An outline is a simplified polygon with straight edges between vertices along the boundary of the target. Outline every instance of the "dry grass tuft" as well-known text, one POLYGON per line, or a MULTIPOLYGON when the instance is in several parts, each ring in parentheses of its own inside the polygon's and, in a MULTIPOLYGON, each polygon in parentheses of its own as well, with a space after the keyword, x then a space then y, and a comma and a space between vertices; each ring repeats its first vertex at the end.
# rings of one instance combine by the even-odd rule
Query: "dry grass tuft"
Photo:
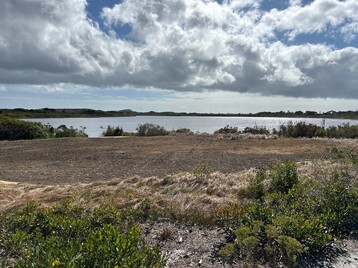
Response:
MULTIPOLYGON (((148 199, 157 208, 184 214, 189 212, 205 214, 212 213, 226 207, 230 204, 238 204, 245 202, 243 193, 249 182, 256 174, 256 169, 250 169, 242 172, 225 174, 220 172, 214 172, 204 178, 199 178, 189 173, 182 173, 160 177, 153 176, 144 178, 137 176, 122 179, 118 178, 108 181, 98 181, 91 183, 84 183, 53 185, 18 183, 0 181, 0 211, 5 211, 14 208, 23 206, 30 201, 35 201, 41 206, 46 207, 51 206, 62 200, 71 199, 74 203, 87 207, 96 207, 102 204, 113 204, 120 208, 133 207, 141 203, 144 199, 148 199)), ((316 161, 299 163, 299 174, 309 179, 315 179, 324 180, 339 167, 339 163, 334 163, 327 160, 314 160, 316 161)), ((270 181, 264 181, 265 188, 269 187, 270 181)))

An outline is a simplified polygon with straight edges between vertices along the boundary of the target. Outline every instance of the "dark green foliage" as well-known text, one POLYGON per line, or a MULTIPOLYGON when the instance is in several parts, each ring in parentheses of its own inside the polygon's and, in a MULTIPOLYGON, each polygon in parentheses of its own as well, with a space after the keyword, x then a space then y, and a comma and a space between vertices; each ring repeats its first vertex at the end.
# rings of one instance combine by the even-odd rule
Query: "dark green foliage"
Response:
POLYGON ((249 184, 247 188, 247 197, 256 199, 261 200, 262 200, 265 194, 265 188, 263 182, 265 178, 265 172, 262 168, 261 170, 259 170, 254 178, 250 180, 249 184))
MULTIPOLYGON (((164 266, 164 260, 161 255, 158 247, 150 248, 141 237, 140 229, 136 225, 127 226, 120 214, 115 208, 109 207, 99 208, 90 213, 67 202, 64 202, 55 208, 39 209, 33 204, 29 204, 24 209, 9 213, 0 220, 0 247, 3 251, 2 257, 7 256, 14 259, 17 267, 160 267, 164 266)), ((7 258, 2 260, 6 267, 7 258)))
POLYGON ((358 125, 343 124, 338 126, 333 126, 326 128, 312 124, 310 124, 303 122, 294 123, 291 121, 286 124, 280 125, 279 130, 273 130, 273 134, 277 134, 280 136, 293 138, 304 137, 310 138, 315 137, 341 138, 358 138, 358 125))
POLYGON ((106 131, 105 131, 101 134, 104 136, 122 136, 123 134, 123 129, 118 127, 117 125, 117 127, 113 127, 108 125, 106 131))
POLYGON ((72 127, 72 125, 69 129, 66 125, 60 125, 54 132, 54 136, 55 138, 72 137, 87 137, 87 134, 84 132, 85 128, 83 128, 79 130, 72 127))
POLYGON ((294 185, 298 183, 298 178, 297 167, 295 163, 287 161, 287 162, 280 164, 277 165, 271 169, 272 187, 273 191, 281 192, 283 193, 287 193, 289 189, 291 189, 294 185))
POLYGON ((215 131, 214 134, 234 134, 239 133, 238 129, 237 127, 233 127, 228 125, 223 128, 221 128, 215 131))
POLYGON ((27 122, 7 117, 0 116, 0 140, 11 140, 30 139, 47 138, 52 135, 51 131, 52 129, 48 126, 35 122, 27 122))
POLYGON ((0 140, 11 140, 34 139, 52 138, 71 137, 87 137, 86 133, 84 132, 85 128, 79 130, 72 127, 69 128, 63 124, 56 129, 49 125, 44 125, 38 122, 28 122, 21 120, 0 116, 0 140))
POLYGON ((296 138, 301 137, 306 137, 310 138, 315 137, 322 137, 326 136, 326 135, 324 127, 319 126, 312 124, 308 124, 304 122, 299 122, 295 124, 291 121, 286 124, 284 124, 280 125, 278 132, 273 134, 277 134, 280 136, 296 138))
POLYGON ((146 124, 142 124, 138 125, 137 130, 138 137, 139 136, 164 136, 169 134, 170 133, 161 126, 149 123, 144 123, 146 124))
POLYGON ((186 128, 179 128, 177 129, 172 131, 173 133, 178 134, 183 134, 190 135, 194 134, 190 129, 186 128))
POLYGON ((326 129, 326 136, 330 138, 358 138, 358 125, 350 125, 348 122, 347 124, 343 124, 336 127, 337 126, 333 126, 326 129))
POLYGON ((256 135, 258 134, 265 135, 269 135, 270 133, 270 131, 265 127, 260 127, 256 126, 254 127, 246 127, 243 132, 244 133, 248 133, 256 135))
MULTIPOLYGON (((261 183, 265 177, 260 171, 257 177, 252 180, 249 185, 251 196, 256 198, 225 218, 231 228, 236 228, 236 237, 235 244, 238 251, 223 250, 223 259, 227 259, 226 255, 235 254, 234 258, 245 258, 265 261, 271 263, 282 262, 291 267, 295 267, 300 257, 306 254, 314 254, 328 248, 335 236, 348 235, 358 232, 358 210, 357 153, 353 151, 346 151, 333 149, 334 158, 347 168, 341 168, 326 178, 317 180, 298 177, 296 165, 290 161, 277 165, 270 170, 269 177, 273 182, 269 192, 262 191, 261 183)), ((229 250, 234 247, 230 245, 229 250)))

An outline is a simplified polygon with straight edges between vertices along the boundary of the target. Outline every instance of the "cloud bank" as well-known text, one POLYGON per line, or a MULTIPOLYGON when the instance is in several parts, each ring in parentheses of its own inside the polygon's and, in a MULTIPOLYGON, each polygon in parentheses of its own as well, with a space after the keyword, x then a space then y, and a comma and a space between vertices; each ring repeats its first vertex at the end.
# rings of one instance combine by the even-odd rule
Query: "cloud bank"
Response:
POLYGON ((225 0, 221 4, 208 0, 124 0, 113 6, 103 8, 100 14, 106 28, 100 27, 98 22, 90 19, 86 9, 87 2, 83 0, 1 0, 0 8, 0 84, 22 84, 48 87, 56 84, 81 85, 99 88, 130 86, 136 88, 153 88, 192 92, 207 90, 219 90, 260 94, 269 96, 274 95, 314 98, 337 98, 358 99, 358 48, 349 45, 357 40, 358 26, 358 0, 320 0, 304 5, 298 0, 287 1, 287 7, 283 9, 262 10, 263 0, 225 0), (344 40, 347 46, 338 48, 323 41, 314 44, 293 42, 301 35, 316 35, 344 40), (129 33, 121 33, 123 27, 130 28, 129 33))

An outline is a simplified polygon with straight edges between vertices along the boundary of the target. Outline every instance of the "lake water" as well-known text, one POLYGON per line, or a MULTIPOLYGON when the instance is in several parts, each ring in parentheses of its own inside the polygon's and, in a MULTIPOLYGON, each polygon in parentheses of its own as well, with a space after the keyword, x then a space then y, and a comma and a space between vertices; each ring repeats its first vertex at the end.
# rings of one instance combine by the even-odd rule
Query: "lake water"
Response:
POLYGON ((340 125, 344 123, 349 123, 352 125, 358 125, 358 120, 334 119, 304 118, 272 118, 250 117, 207 117, 185 116, 137 116, 135 117, 112 117, 90 118, 52 118, 30 119, 24 119, 27 121, 35 122, 40 122, 44 124, 50 123, 54 128, 63 124, 67 126, 72 126, 75 128, 86 127, 85 132, 91 137, 100 137, 102 133, 107 127, 109 125, 122 127, 124 131, 131 132, 136 132, 137 124, 150 123, 157 124, 164 127, 165 129, 170 130, 181 128, 188 128, 195 132, 201 132, 212 133, 218 129, 230 125, 228 126, 238 127, 238 130, 244 130, 245 127, 264 126, 271 131, 274 128, 278 129, 279 125, 290 121, 295 122, 303 121, 308 123, 312 123, 320 126, 324 125, 326 127, 340 125))

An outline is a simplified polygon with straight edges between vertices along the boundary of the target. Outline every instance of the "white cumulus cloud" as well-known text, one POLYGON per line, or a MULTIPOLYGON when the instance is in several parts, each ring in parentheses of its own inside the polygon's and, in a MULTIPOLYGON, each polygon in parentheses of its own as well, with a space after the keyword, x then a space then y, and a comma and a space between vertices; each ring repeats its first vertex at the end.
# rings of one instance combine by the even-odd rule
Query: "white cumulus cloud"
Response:
POLYGON ((353 47, 338 49, 326 44, 287 45, 277 37, 277 32, 283 32, 292 40, 300 34, 321 33, 333 28, 337 36, 349 42, 357 38, 358 0, 318 0, 304 6, 298 0, 290 0, 287 9, 265 11, 261 9, 262 0, 226 0, 222 4, 208 0, 125 0, 112 7, 105 7, 100 14, 109 31, 103 31, 97 22, 90 20, 87 14, 85 0, 1 0, 0 8, 0 84, 26 84, 48 89, 48 85, 54 85, 53 91, 60 92, 67 85, 80 85, 100 88, 130 86, 137 88, 154 88, 184 91, 218 90, 301 97, 325 97, 358 98, 357 84, 358 70, 358 49, 353 47), (126 40, 119 34, 113 34, 117 28, 125 25, 132 29, 126 40))

